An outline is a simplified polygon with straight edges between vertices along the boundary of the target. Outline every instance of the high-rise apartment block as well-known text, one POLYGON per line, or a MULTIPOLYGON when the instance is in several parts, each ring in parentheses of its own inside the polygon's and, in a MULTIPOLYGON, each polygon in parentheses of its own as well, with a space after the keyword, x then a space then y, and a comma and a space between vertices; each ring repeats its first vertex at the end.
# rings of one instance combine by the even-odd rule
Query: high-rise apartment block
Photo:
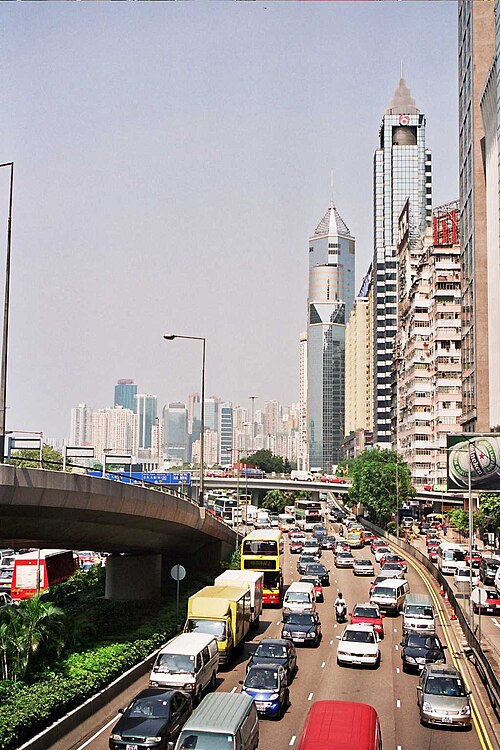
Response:
POLYGON ((219 458, 218 462, 220 466, 231 466, 236 459, 235 455, 233 456, 234 451, 233 436, 233 408, 231 403, 221 403, 219 406, 219 427, 218 431, 220 436, 219 443, 219 458))
MULTIPOLYGON (((493 2, 474 2, 470 0, 460 0, 458 13, 459 41, 459 171, 461 214, 461 260, 463 285, 462 308, 462 422, 464 431, 481 432, 490 430, 489 339, 489 322, 496 326, 498 311, 492 316, 488 308, 488 292, 489 270, 498 275, 498 257, 489 259, 493 265, 489 268, 487 233, 485 142, 485 133, 480 103, 495 55, 495 7, 493 2)), ((493 218, 494 230, 498 236, 498 216, 493 218)), ((498 170, 492 188, 498 193, 498 170)))
POLYGON ((102 460, 105 452, 124 454, 135 454, 137 418, 133 411, 119 407, 103 409, 93 412, 92 419, 92 444, 95 449, 95 455, 98 460, 102 460))
POLYGON ((407 462, 416 486, 439 484, 446 484, 447 469, 446 434, 460 431, 461 397, 461 287, 458 201, 433 210, 433 227, 427 229, 422 238, 412 237, 409 230, 409 200, 400 215, 400 240, 398 246, 398 330, 395 349, 392 415, 393 421, 393 448, 402 454, 407 462))
POLYGON ((136 406, 135 397, 137 393, 137 386, 132 379, 119 379, 114 388, 114 406, 120 406, 131 411, 135 411, 136 406))
POLYGON ((92 409, 84 403, 82 403, 71 409, 70 446, 92 446, 92 409))
POLYGON ((329 474, 341 458, 341 445, 344 435, 344 420, 345 398, 344 386, 345 372, 345 324, 354 303, 355 240, 332 201, 309 241, 309 277, 307 335, 307 412, 309 455, 310 468, 320 468, 329 474))
POLYGON ((416 105, 402 77, 391 103, 385 113, 380 130, 380 142, 374 158, 374 245, 373 268, 373 338, 374 442, 381 447, 391 447, 391 376, 394 345, 397 325, 396 256, 400 212, 409 198, 409 231, 412 236, 419 237, 430 223, 432 198, 431 167, 431 156, 425 145, 425 118, 416 105))
POLYGON ((372 433, 373 428, 373 376, 372 369, 373 347, 373 319, 372 276, 371 267, 363 281, 346 326, 345 383, 345 431, 346 437, 360 430, 372 433))

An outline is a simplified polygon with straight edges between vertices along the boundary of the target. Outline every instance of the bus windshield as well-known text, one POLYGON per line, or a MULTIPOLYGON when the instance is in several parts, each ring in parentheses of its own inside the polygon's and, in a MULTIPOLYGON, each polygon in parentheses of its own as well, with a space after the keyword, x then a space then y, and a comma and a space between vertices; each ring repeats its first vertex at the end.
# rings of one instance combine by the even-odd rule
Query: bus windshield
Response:
POLYGON ((243 542, 243 555, 278 555, 278 543, 274 540, 255 540, 245 539, 243 542))

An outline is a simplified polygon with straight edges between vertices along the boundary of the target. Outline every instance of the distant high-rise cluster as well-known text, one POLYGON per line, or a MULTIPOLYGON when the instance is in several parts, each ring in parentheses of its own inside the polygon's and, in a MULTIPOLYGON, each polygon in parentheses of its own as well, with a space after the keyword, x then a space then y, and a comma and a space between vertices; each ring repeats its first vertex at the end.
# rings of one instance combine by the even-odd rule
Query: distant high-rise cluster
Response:
MULTIPOLYGON (((71 410, 71 428, 69 442, 72 446, 93 446, 98 461, 107 453, 132 455, 137 462, 150 469, 195 464, 200 462, 201 399, 198 393, 190 393, 187 402, 167 402, 159 415, 157 405, 157 396, 138 392, 137 385, 131 379, 120 379, 114 387, 114 406, 95 410, 83 403, 71 410)), ((205 398, 205 430, 204 463, 208 466, 231 466, 257 450, 267 449, 293 464, 297 463, 299 448, 299 404, 285 406, 274 400, 266 401, 261 411, 234 405, 215 396, 205 398)))

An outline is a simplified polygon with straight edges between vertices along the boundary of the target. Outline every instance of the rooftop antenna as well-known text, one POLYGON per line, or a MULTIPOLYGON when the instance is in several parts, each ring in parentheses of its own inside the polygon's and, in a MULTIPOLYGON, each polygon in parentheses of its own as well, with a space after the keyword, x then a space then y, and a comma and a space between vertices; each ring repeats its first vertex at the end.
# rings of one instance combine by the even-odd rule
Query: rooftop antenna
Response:
POLYGON ((331 201, 332 205, 334 201, 333 198, 334 179, 333 177, 333 169, 331 169, 331 201))
POLYGON ((403 79, 404 77, 403 64, 403 60, 401 57, 400 62, 400 78, 403 79))

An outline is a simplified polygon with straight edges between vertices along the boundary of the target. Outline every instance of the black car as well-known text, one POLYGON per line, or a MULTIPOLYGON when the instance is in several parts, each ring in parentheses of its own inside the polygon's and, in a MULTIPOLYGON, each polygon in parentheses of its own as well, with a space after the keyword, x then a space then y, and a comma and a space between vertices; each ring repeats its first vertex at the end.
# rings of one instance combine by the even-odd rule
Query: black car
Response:
POLYGON ((318 559, 316 555, 301 554, 298 560, 297 565, 297 570, 300 575, 304 574, 309 564, 318 564, 318 559))
POLYGON ((321 640, 321 624, 318 614, 314 612, 307 613, 291 613, 284 622, 282 630, 282 638, 291 640, 294 644, 299 643, 309 644, 318 647, 321 640))
POLYGON ((319 540, 327 536, 327 532, 326 527, 325 527, 321 525, 317 525, 313 530, 313 536, 314 538, 319 540))
POLYGON ((444 652, 445 647, 436 635, 412 632, 410 630, 403 638, 401 642, 401 654, 403 665, 403 672, 414 671, 420 671, 428 664, 442 664, 446 663, 446 658, 444 652))
POLYGON ((299 572, 305 575, 318 577, 322 586, 329 586, 330 584, 329 572, 322 563, 308 563, 304 566, 304 570, 299 572))
POLYGON ((297 657, 295 647, 291 641, 283 638, 279 639, 266 638, 259 642, 256 650, 253 654, 247 665, 247 670, 256 665, 266 665, 270 663, 279 664, 285 668, 288 678, 288 683, 290 683, 297 670, 297 657))
POLYGON ((109 739, 109 750, 125 750, 129 748, 166 750, 168 743, 176 740, 184 724, 192 713, 192 702, 190 696, 178 690, 166 690, 162 688, 149 688, 140 692, 132 701, 129 706, 121 711, 123 715, 113 729, 109 739))
POLYGON ((491 585, 495 583, 495 578, 496 572, 500 566, 500 559, 496 558, 485 558, 483 557, 480 563, 479 570, 479 574, 481 579, 483 583, 491 585))

